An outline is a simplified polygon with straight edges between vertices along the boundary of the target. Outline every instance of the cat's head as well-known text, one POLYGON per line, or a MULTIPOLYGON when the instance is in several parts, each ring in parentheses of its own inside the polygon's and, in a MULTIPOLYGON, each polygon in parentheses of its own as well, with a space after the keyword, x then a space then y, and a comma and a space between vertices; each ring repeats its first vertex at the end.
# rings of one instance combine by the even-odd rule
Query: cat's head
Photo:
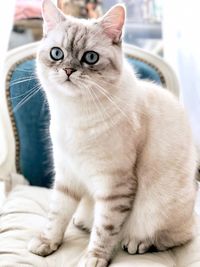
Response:
POLYGON ((125 9, 123 5, 117 5, 112 8, 102 17, 96 20, 87 20, 79 19, 64 15, 50 0, 43 0, 43 6, 42 10, 44 22, 44 36, 39 49, 37 58, 38 74, 42 82, 55 88, 54 90, 58 90, 62 93, 68 95, 83 95, 87 91, 87 87, 97 84, 106 88, 111 84, 115 84, 119 81, 122 71, 122 56, 121 41, 122 31, 125 19, 125 9))

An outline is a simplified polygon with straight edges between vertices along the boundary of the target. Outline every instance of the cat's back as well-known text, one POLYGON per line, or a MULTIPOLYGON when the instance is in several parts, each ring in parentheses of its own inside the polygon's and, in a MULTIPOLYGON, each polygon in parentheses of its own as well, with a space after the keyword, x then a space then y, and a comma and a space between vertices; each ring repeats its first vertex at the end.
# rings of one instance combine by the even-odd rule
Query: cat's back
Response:
POLYGON ((143 108, 143 112, 151 113, 151 112, 160 114, 161 113, 168 110, 168 116, 171 110, 172 114, 176 111, 181 114, 185 113, 183 107, 175 96, 167 89, 160 86, 154 82, 147 80, 138 79, 137 75, 132 68, 132 66, 124 59, 124 69, 122 83, 122 87, 126 90, 123 90, 123 95, 128 95, 128 101, 131 101, 133 105, 136 105, 138 110, 143 108))
POLYGON ((158 119, 159 117, 163 120, 167 119, 169 121, 170 119, 176 121, 177 119, 179 120, 182 118, 183 121, 188 122, 188 119, 185 111, 183 106, 175 96, 165 88, 162 87, 152 82, 148 81, 141 81, 141 79, 138 83, 138 87, 140 92, 140 98, 143 103, 144 108, 145 110, 149 115, 149 117, 153 119, 153 118, 158 119))
POLYGON ((153 151, 155 152, 157 149, 163 151, 167 150, 170 154, 176 156, 177 160, 182 153, 189 155, 189 153, 193 159, 195 157, 194 146, 191 128, 189 122, 188 117, 185 110, 183 106, 179 101, 172 93, 165 89, 153 83, 144 81, 139 81, 139 84, 141 96, 141 100, 143 103, 143 112, 145 113, 145 117, 147 125, 147 142, 153 143, 153 151))

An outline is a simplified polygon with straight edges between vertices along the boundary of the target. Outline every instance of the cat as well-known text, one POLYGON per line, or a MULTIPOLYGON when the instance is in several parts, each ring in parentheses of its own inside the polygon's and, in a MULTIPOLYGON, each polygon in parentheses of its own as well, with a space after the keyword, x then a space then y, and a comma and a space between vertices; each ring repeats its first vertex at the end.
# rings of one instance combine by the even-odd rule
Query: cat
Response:
POLYGON ((120 244, 129 254, 144 253, 153 245, 160 251, 183 244, 191 240, 194 234, 194 204, 196 192, 195 176, 196 166, 196 157, 190 127, 184 109, 170 92, 151 82, 139 80, 124 58, 122 44, 122 33, 125 20, 125 6, 117 5, 112 8, 102 17, 96 20, 89 20, 79 19, 64 15, 50 0, 44 0, 42 10, 44 22, 44 37, 40 44, 37 56, 37 73, 47 97, 51 114, 50 131, 53 147, 55 178, 52 195, 52 201, 48 217, 48 224, 41 234, 31 240, 29 244, 29 251, 42 256, 48 255, 57 249, 62 242, 65 230, 72 218, 75 225, 91 231, 87 252, 77 266, 82 267, 104 267, 108 266, 116 247, 120 244))

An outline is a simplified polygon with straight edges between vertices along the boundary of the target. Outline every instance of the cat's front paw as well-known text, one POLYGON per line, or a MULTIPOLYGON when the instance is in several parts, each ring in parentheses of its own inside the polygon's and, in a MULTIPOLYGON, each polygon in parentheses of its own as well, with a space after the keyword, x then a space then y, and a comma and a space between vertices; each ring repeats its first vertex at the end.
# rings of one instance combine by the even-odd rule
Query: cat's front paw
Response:
POLYGON ((28 246, 28 250, 31 252, 40 256, 46 256, 52 253, 57 250, 57 249, 59 245, 58 243, 54 243, 48 239, 44 237, 41 234, 41 236, 33 238, 29 243, 28 246))
POLYGON ((137 241, 136 240, 136 239, 129 237, 131 236, 128 236, 124 237, 124 238, 121 243, 122 249, 130 254, 136 254, 138 249, 138 245, 139 245, 137 241))
POLYGON ((94 257, 95 256, 86 256, 79 262, 78 267, 106 267, 110 264, 109 263, 106 259, 94 257))
POLYGON ((148 251, 151 246, 151 243, 147 240, 142 242, 138 242, 134 237, 128 236, 122 240, 121 246, 122 244, 122 249, 130 254, 134 254, 139 253, 137 254, 142 254, 148 251))

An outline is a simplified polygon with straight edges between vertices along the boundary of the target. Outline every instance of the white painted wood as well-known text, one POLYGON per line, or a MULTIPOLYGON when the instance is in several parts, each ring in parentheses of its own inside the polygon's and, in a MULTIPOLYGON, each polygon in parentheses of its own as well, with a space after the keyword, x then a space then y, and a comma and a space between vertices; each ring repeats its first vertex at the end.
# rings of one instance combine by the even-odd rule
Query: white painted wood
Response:
MULTIPOLYGON (((14 16, 15 0, 10 0, 8 1, 4 1, 0 9, 0 22, 1 28, 0 33, 1 37, 0 46, 0 165, 3 167, 1 168, 2 172, 4 168, 3 163, 7 161, 8 151, 8 140, 6 134, 7 136, 7 124, 9 123, 9 119, 7 115, 5 115, 5 109, 6 111, 4 92, 5 92, 4 87, 3 71, 4 67, 4 61, 6 57, 7 47, 8 49, 8 44, 13 23, 14 16), (5 122, 6 120, 6 124, 5 126, 5 122)), ((0 179, 2 178, 1 175, 1 170, 0 172, 0 179)))
POLYGON ((124 47, 124 52, 139 58, 155 66, 163 75, 166 81, 166 86, 168 90, 172 92, 175 96, 179 97, 179 84, 176 76, 170 65, 165 62, 162 58, 156 55, 150 53, 142 49, 132 45, 125 44, 124 47))

